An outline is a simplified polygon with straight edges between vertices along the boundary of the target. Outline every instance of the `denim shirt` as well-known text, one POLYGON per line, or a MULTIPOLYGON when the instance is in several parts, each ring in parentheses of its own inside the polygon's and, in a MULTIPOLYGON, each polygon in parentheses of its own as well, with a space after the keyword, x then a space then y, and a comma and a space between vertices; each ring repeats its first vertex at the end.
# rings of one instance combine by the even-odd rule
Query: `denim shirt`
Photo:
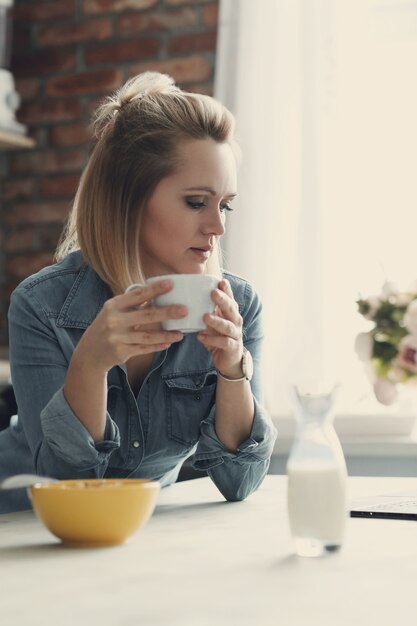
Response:
MULTIPOLYGON (((243 319, 243 340, 253 357, 255 374, 251 382, 255 408, 252 431, 236 452, 229 451, 217 437, 215 429, 215 400, 217 375, 209 351, 191 334, 185 335, 183 340, 154 355, 152 365, 136 398, 130 387, 125 364, 116 365, 108 373, 107 415, 104 441, 96 443, 66 401, 63 390, 68 366, 75 348, 84 332, 95 319, 111 292, 90 265, 84 262, 80 252, 73 252, 60 262, 24 280, 13 293, 9 310, 10 358, 13 385, 18 405, 18 415, 7 430, 0 432, 0 479, 15 473, 34 472, 62 479, 97 477, 128 477, 156 479, 164 486, 174 482, 185 459, 192 455, 194 468, 206 471, 227 500, 241 500, 257 488, 266 474, 276 435, 275 429, 260 402, 260 354, 262 337, 260 300, 247 281, 230 273, 224 273, 230 282, 243 319)), ((12 492, 0 492, 0 513, 30 506, 25 493, 16 490, 12 492)))

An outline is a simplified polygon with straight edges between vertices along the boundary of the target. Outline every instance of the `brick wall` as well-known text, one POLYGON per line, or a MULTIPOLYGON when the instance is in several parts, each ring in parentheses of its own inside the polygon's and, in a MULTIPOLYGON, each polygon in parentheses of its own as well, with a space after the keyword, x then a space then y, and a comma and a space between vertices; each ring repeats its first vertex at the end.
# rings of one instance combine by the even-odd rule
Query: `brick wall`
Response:
POLYGON ((212 94, 219 0, 15 0, 14 14, 12 70, 23 102, 16 117, 29 126, 29 134, 36 139, 36 149, 3 153, 0 162, 2 200, 0 211, 0 346, 7 344, 7 311, 10 293, 23 278, 52 262, 55 248, 70 207, 80 174, 88 155, 89 134, 87 129, 92 111, 101 98, 133 75, 149 69, 170 73, 180 86, 192 91, 212 94))

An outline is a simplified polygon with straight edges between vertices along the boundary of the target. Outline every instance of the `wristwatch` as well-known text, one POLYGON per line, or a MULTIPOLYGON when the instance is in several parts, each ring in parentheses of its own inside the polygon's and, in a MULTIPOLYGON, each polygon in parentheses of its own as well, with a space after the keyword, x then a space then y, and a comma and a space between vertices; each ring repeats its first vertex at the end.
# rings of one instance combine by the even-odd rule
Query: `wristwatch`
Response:
POLYGON ((241 362, 242 376, 235 378, 231 378, 224 375, 217 369, 217 373, 220 377, 229 382, 238 382, 246 379, 246 380, 250 381, 253 376, 253 362, 251 354, 244 346, 243 353, 241 362))

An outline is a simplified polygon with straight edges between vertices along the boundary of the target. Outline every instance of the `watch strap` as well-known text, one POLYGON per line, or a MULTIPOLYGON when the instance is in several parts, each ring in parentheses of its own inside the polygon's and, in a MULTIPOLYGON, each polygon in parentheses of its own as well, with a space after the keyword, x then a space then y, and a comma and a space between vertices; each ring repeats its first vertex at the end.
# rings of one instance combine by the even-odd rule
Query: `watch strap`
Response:
POLYGON ((243 380, 249 380, 246 370, 245 361, 247 353, 247 350, 244 346, 243 350, 243 354, 241 362, 242 372, 242 376, 235 378, 228 377, 223 374, 218 370, 216 370, 218 375, 222 378, 228 382, 239 382, 243 380))
POLYGON ((219 370, 215 370, 217 371, 217 375, 219 376, 226 381, 231 382, 239 382, 247 379, 246 375, 240 376, 242 377, 234 378, 226 377, 226 376, 222 374, 219 370))

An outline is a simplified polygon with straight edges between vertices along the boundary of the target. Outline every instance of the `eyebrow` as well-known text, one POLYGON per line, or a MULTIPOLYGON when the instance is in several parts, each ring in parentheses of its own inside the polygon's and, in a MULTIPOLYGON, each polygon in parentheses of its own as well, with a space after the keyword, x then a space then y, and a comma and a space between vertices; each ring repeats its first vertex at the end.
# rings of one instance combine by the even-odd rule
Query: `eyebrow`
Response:
MULTIPOLYGON (((200 186, 196 187, 184 189, 185 192, 195 192, 202 191, 207 192, 214 196, 217 196, 216 192, 212 188, 204 186, 200 186)), ((237 196, 237 193, 228 193, 223 196, 224 197, 233 198, 237 196)))

